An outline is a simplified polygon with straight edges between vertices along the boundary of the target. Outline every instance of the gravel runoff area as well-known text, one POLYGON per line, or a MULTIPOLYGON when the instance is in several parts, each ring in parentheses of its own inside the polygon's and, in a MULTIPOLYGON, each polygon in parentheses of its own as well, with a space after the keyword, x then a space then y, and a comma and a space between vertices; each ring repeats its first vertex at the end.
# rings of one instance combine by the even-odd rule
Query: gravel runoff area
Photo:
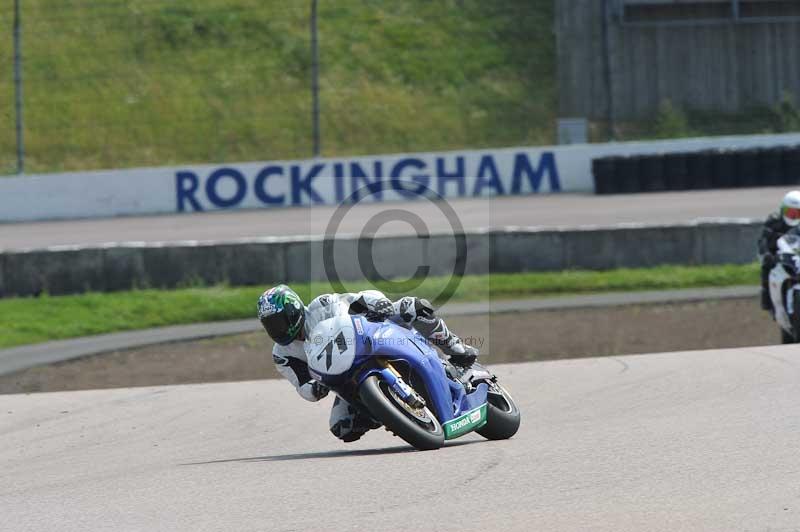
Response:
MULTIPOLYGON (((779 343, 779 330, 753 297, 717 301, 556 310, 450 317, 447 321, 452 329, 479 347, 487 364, 704 349, 746 347, 779 343)), ((82 358, 66 362, 32 368, 0 377, 0 394, 20 393, 260 379, 277 377, 270 357, 271 343, 263 332, 211 339, 159 345, 82 358)))

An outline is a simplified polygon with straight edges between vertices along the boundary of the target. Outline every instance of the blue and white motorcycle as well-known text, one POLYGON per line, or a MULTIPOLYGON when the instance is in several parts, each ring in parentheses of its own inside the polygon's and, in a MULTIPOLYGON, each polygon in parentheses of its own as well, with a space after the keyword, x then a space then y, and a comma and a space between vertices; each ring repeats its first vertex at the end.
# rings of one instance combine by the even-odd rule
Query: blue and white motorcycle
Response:
POLYGON ((510 395, 497 381, 497 377, 477 363, 467 370, 458 368, 441 359, 435 349, 418 333, 391 322, 373 323, 360 316, 339 316, 321 322, 313 329, 305 346, 311 375, 350 403, 384 425, 387 429, 419 450, 439 449, 447 441, 474 431, 486 438, 494 440, 511 438, 519 429, 520 412, 510 395))

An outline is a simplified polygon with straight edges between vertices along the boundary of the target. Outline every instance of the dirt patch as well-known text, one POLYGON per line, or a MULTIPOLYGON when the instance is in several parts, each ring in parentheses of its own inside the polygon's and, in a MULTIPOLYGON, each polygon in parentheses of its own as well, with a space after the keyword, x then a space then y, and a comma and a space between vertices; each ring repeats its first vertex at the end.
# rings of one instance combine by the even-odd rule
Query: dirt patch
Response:
MULTIPOLYGON (((447 320, 450 328, 480 347, 487 363, 512 362, 716 348, 727 348, 774 344, 780 340, 777 327, 759 307, 756 300, 748 298, 712 302, 552 311, 451 318, 447 320)), ((134 350, 104 354, 26 370, 0 378, 0 393, 19 393, 262 379, 278 377, 271 359, 271 343, 263 332, 208 340, 160 345, 134 350)))

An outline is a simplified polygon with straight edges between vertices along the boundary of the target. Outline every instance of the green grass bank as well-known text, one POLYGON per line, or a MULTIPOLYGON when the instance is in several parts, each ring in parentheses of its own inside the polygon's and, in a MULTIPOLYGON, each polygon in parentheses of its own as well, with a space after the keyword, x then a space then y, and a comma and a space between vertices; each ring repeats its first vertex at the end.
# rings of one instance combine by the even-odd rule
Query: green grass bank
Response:
MULTIPOLYGON (((311 103, 310 1, 191 0, 27 0, 21 3, 23 99, 27 173, 180 164, 307 158, 312 154, 311 103)), ((457 0, 386 2, 375 0, 320 1, 319 6, 321 120, 323 156, 333 156, 553 144, 558 104, 554 0, 507 0, 500 2, 457 0)), ((651 120, 617 124, 616 140, 793 131, 800 130, 800 103, 788 97, 773 109, 746 109, 732 115, 678 109, 666 102, 651 120)), ((16 148, 14 99, 13 4, 8 1, 0 14, 0 98, 0 175, 14 173, 16 148)), ((608 126, 594 123, 589 134, 593 142, 609 140, 608 126)))
MULTIPOLYGON (((310 2, 275 0, 145 0, 89 2, 78 0, 27 0, 21 6, 27 172, 213 162, 303 158, 311 156, 311 113, 310 2)), ((501 3, 460 0, 385 2, 377 0, 320 1, 319 19, 323 153, 327 156, 551 143, 555 112, 553 0, 507 0, 501 3)), ((14 171, 15 151, 12 28, 12 3, 0 12, 0 80, 0 174, 14 171)))
MULTIPOLYGON (((54 340, 172 325, 249 318, 255 315, 256 301, 263 288, 215 286, 168 291, 151 290, 71 296, 7 299, 0 300, 0 348, 54 340)), ((600 272, 576 271, 547 273, 500 274, 463 277, 451 301, 481 301, 572 294, 748 285, 757 285, 759 281, 759 265, 751 264, 742 266, 713 266, 689 267, 667 266, 649 269, 626 269, 600 272)), ((449 278, 429 278, 420 284, 414 280, 403 283, 349 283, 346 288, 352 291, 376 288, 395 298, 408 293, 432 299, 442 292, 449 278)), ((331 287, 323 283, 292 285, 306 302, 317 295, 331 291, 331 287)))

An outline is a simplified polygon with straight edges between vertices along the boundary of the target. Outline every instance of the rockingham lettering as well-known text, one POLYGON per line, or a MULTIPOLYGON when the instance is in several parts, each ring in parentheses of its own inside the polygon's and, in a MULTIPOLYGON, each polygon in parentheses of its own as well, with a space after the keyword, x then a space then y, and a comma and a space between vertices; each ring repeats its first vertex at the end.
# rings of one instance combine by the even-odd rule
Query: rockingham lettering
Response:
POLYGON ((442 198, 499 196, 561 191, 562 187, 555 153, 548 151, 520 151, 505 150, 497 152, 472 152, 448 154, 422 154, 404 157, 393 156, 331 161, 319 160, 303 162, 271 163, 259 168, 253 165, 227 166, 203 172, 182 169, 175 172, 176 211, 187 212, 245 207, 275 207, 320 204, 334 205, 346 201, 364 201, 375 202, 418 199, 422 195, 437 195, 442 198))

